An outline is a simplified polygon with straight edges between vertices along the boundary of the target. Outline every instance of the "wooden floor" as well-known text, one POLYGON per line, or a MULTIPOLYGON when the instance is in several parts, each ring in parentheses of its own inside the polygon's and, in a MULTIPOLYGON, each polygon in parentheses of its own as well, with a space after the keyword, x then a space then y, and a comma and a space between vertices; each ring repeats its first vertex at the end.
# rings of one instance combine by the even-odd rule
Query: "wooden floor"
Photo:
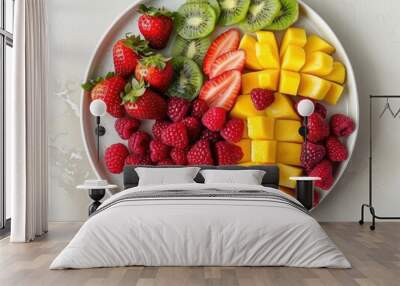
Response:
POLYGON ((379 223, 375 232, 371 232, 367 225, 361 226, 355 223, 345 223, 323 224, 324 228, 354 266, 349 270, 284 268, 280 267, 137 267, 79 270, 48 270, 48 266, 54 258, 58 254, 81 226, 77 223, 57 223, 51 224, 49 234, 32 243, 26 244, 9 244, 8 238, 0 241, 0 286, 37 285, 75 286, 102 285, 132 285, 143 286, 164 285, 169 286, 192 285, 222 285, 231 286, 240 285, 244 286, 283 285, 295 286, 308 285, 380 285, 385 286, 400 285, 400 223, 379 223))

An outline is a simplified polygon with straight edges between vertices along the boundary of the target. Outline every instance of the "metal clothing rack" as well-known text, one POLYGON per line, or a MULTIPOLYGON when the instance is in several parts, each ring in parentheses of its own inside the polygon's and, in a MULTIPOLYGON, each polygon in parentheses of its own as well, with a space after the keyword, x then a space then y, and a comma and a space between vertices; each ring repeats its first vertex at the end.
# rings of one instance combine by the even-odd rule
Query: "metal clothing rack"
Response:
POLYGON ((372 225, 370 225, 370 230, 375 230, 375 219, 386 220, 393 220, 400 219, 400 217, 396 217, 378 216, 373 205, 372 196, 372 130, 373 132, 372 123, 372 103, 374 99, 386 99, 386 103, 384 108, 380 114, 379 119, 384 115, 386 111, 390 112, 391 116, 395 119, 400 113, 400 109, 395 112, 391 109, 389 101, 390 98, 395 98, 400 99, 400 95, 369 95, 369 112, 370 110, 369 131, 369 199, 368 204, 364 203, 361 207, 361 218, 359 221, 360 225, 364 224, 364 211, 365 207, 369 208, 370 212, 372 216, 372 225))

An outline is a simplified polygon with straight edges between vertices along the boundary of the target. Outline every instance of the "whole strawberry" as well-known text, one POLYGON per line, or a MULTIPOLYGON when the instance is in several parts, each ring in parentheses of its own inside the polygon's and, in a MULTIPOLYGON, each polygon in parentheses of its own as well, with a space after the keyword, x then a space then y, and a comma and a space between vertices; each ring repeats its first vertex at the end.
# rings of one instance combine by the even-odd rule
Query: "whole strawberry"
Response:
POLYGON ((151 47, 158 49, 163 49, 168 43, 171 33, 173 29, 173 18, 174 14, 166 9, 159 9, 152 7, 147 7, 142 4, 139 9, 139 12, 143 14, 139 17, 138 24, 139 29, 144 38, 149 41, 151 47))
POLYGON ((193 142, 198 140, 202 131, 202 126, 200 122, 197 118, 193 117, 187 117, 181 121, 186 126, 188 135, 190 141, 193 142))
POLYGON ((263 110, 265 109, 273 103, 275 99, 274 92, 274 91, 266 89, 258 88, 254 88, 256 89, 252 89, 250 94, 254 107, 258 110, 263 110))
POLYGON ((166 159, 169 157, 170 147, 169 147, 161 142, 156 140, 152 140, 150 143, 150 157, 153 162, 158 162, 166 159))
POLYGON ((344 136, 345 137, 349 136, 350 134, 354 132, 356 126, 355 125, 354 121, 349 117, 343 114, 335 114, 331 117, 330 121, 330 125, 332 133, 336 136, 340 137, 344 136))
POLYGON ((152 127, 152 131, 154 138, 160 141, 161 141, 161 137, 162 131, 172 122, 161 120, 156 120, 152 127))
POLYGON ((188 100, 178 97, 171 97, 168 101, 168 105, 167 114, 170 119, 174 122, 177 122, 182 121, 188 112, 190 107, 190 103, 188 100))
POLYGON ((143 131, 137 131, 129 138, 128 142, 128 146, 131 152, 138 155, 144 155, 147 153, 150 141, 151 141, 151 136, 147 133, 143 131))
POLYGON ((218 165, 231 165, 236 164, 242 159, 243 155, 242 149, 238 146, 237 146, 225 141, 220 141, 215 144, 215 152, 217 160, 218 165))
POLYGON ((149 154, 143 155, 131 154, 125 158, 125 165, 152 165, 153 163, 150 158, 150 156, 149 154))
POLYGON ((127 140, 133 133, 137 131, 140 125, 140 121, 136 119, 132 118, 118 118, 115 122, 114 127, 121 139, 127 140))
POLYGON ((209 142, 210 141, 201 139, 201 140, 197 141, 190 149, 187 154, 187 160, 189 165, 213 165, 214 162, 212 153, 209 142))
POLYGON ((183 122, 179 122, 177 123, 172 123, 169 125, 162 131, 161 136, 161 141, 165 144, 169 146, 180 148, 182 149, 188 146, 189 142, 189 140, 186 127, 183 122))
POLYGON ((170 156, 172 160, 173 160, 176 165, 187 165, 187 151, 184 150, 186 149, 173 148, 171 151, 170 156))
POLYGON ((326 141, 326 146, 328 157, 331 161, 335 162, 339 162, 347 160, 348 156, 348 152, 347 148, 344 144, 340 142, 338 138, 333 136, 330 136, 326 141))
POLYGON ((174 74, 173 67, 170 61, 162 56, 161 54, 155 54, 141 59, 136 67, 135 72, 135 76, 138 81, 143 80, 149 84, 153 88, 161 92, 166 91, 171 83, 174 74))
POLYGON ((323 145, 315 144, 311 142, 307 142, 307 144, 303 144, 301 154, 301 164, 304 169, 308 173, 320 162, 323 160, 326 154, 326 150, 324 146, 323 145))
POLYGON ((209 108, 209 107, 206 101, 203 100, 198 98, 199 99, 194 100, 192 104, 191 115, 191 116, 201 119, 202 117, 209 108))
POLYGON ((121 103, 121 99, 120 95, 123 91, 126 83, 124 78, 113 73, 109 73, 105 78, 101 77, 94 79, 82 84, 82 88, 86 91, 90 92, 91 99, 93 100, 100 99, 104 101, 106 105, 108 113, 112 116, 116 118, 121 118, 125 116, 125 111, 121 103))
POLYGON ((167 109, 167 105, 165 99, 155 92, 149 89, 145 86, 144 82, 138 82, 134 79, 132 79, 132 83, 128 83, 125 88, 125 94, 122 99, 126 112, 132 117, 140 120, 147 119, 161 119, 165 117, 167 109))
POLYGON ((200 139, 204 139, 208 140, 212 143, 215 143, 221 140, 222 140, 222 138, 219 132, 216 132, 208 130, 209 129, 204 129, 201 134, 200 139))
POLYGON ((118 174, 122 172, 125 164, 125 160, 128 155, 129 155, 129 151, 125 145, 121 143, 117 143, 110 146, 105 150, 105 153, 104 158, 106 166, 109 171, 114 174, 118 174))
POLYGON ((328 136, 329 136, 329 127, 328 125, 322 117, 317 113, 313 113, 312 115, 308 117, 308 123, 307 127, 308 132, 307 137, 308 140, 314 143, 317 143, 323 140, 328 136))
POLYGON ((203 115, 202 120, 203 125, 207 128, 212 131, 220 131, 224 127, 226 119, 227 113, 227 112, 224 108, 220 107, 215 107, 211 108, 203 115))
POLYGON ((223 138, 227 141, 232 143, 236 143, 239 142, 242 137, 244 130, 245 124, 244 126, 244 121, 238 118, 232 118, 226 123, 224 128, 222 129, 220 133, 223 138))
POLYGON ((315 182, 315 186, 321 188, 322 190, 326 190, 330 189, 333 184, 334 180, 332 170, 332 163, 328 160, 323 160, 323 161, 316 165, 313 169, 309 174, 310 177, 318 177, 322 179, 320 180, 315 182))

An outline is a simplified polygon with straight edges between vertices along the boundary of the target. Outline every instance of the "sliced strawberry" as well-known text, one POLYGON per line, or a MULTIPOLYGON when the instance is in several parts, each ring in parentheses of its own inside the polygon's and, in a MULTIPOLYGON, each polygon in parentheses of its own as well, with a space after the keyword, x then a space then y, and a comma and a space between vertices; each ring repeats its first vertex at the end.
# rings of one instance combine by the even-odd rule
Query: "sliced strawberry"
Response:
POLYGON ((218 36, 213 42, 209 48, 204 58, 203 65, 203 70, 206 75, 210 75, 211 71, 211 67, 212 65, 218 57, 228 52, 237 50, 239 46, 240 38, 240 34, 239 30, 235 29, 230 29, 218 36))
POLYGON ((227 71, 216 77, 212 79, 207 81, 203 86, 200 92, 199 98, 207 102, 210 107, 221 107, 228 111, 230 111, 240 91, 241 87, 241 72, 234 70, 230 70, 232 71, 227 71))
POLYGON ((234 51, 228 52, 218 57, 215 61, 211 66, 210 78, 213 78, 221 74, 226 71, 233 70, 237 70, 241 72, 243 69, 245 64, 246 56, 245 52, 242 50, 236 50, 238 51, 234 51))

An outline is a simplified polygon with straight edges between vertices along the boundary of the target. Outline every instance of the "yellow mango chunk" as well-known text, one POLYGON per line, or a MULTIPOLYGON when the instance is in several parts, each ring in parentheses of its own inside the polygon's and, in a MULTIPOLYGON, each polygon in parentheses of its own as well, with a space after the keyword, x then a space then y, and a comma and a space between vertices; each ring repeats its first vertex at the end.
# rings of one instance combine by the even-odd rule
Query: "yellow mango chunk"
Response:
POLYGON ((241 95, 237 97, 235 104, 230 112, 230 116, 239 118, 243 119, 247 119, 247 117, 257 116, 258 115, 262 116, 264 114, 263 111, 259 111, 255 108, 253 103, 249 94, 245 94, 247 95, 241 95))
POLYGON ((298 94, 302 96, 307 97, 318 100, 320 100, 324 99, 324 98, 328 92, 331 86, 330 82, 321 78, 311 75, 305 74, 301 74, 301 79, 298 94))
POLYGON ((270 140, 274 139, 274 133, 275 119, 264 116, 256 116, 254 117, 250 117, 247 119, 248 133, 249 138, 254 139, 261 139, 270 140))
POLYGON ((290 45, 294 45, 296 46, 303 47, 306 45, 307 39, 306 32, 304 29, 298 28, 288 28, 282 40, 280 48, 280 56, 282 56, 286 52, 286 48, 290 45))
POLYGON ((277 118, 282 119, 287 119, 300 120, 300 118, 297 114, 294 108, 293 103, 289 97, 287 95, 279 93, 275 93, 275 99, 273 103, 268 107, 265 110, 265 114, 269 117, 277 118))
POLYGON ((242 93, 245 94, 250 94, 251 90, 255 88, 263 88, 273 90, 277 90, 279 81, 279 70, 262 70, 264 71, 253 72, 247 73, 242 75, 242 93))
POLYGON ((277 162, 290 165, 301 166, 301 159, 300 161, 301 154, 302 144, 286 142, 278 142, 277 147, 277 153, 276 158, 277 162))
POLYGON ((242 138, 249 138, 248 135, 247 120, 242 121, 244 122, 244 126, 242 138))
POLYGON ((306 61, 306 54, 303 48, 298 46, 293 45, 289 45, 286 50, 286 51, 283 56, 282 59, 281 65, 283 70, 295 71, 296 72, 300 71, 301 69, 304 65, 306 61))
POLYGON ((333 69, 333 58, 329 54, 322 52, 317 51, 307 55, 306 63, 305 64, 301 70, 301 72, 318 76, 325 76, 331 73, 333 69))
POLYGON ((275 163, 276 161, 276 149, 277 143, 276 141, 260 140, 253 140, 251 143, 251 158, 253 162, 262 163, 275 163))
POLYGON ((241 163, 242 163, 246 162, 251 161, 251 140, 247 139, 243 139, 238 142, 234 144, 238 146, 242 149, 243 155, 242 159, 238 162, 241 163))
POLYGON ((278 47, 276 38, 274 33, 270 31, 258 31, 256 32, 257 40, 260 43, 266 43, 271 45, 276 52, 278 52, 278 47))
POLYGON ((329 90, 324 99, 324 101, 332 105, 338 104, 337 103, 341 97, 341 96, 343 93, 344 87, 341 85, 332 82, 329 90))
POLYGON ((279 57, 277 50, 275 50, 273 46, 267 43, 263 43, 257 42, 256 45, 256 56, 258 61, 263 68, 264 69, 279 69, 280 66, 279 57))
POLYGON ((344 65, 341 62, 335 61, 334 60, 332 72, 325 76, 323 76, 324 79, 335 82, 339 84, 343 84, 345 82, 346 74, 346 69, 344 65))
POLYGON ((300 83, 301 78, 300 74, 295 72, 289 71, 281 70, 279 85, 279 92, 285 94, 296 96, 297 94, 300 83))
POLYGON ((267 165, 271 165, 269 164, 262 164, 258 162, 252 162, 251 161, 247 162, 240 163, 237 165, 244 166, 248 166, 246 167, 250 166, 254 166, 267 165))
POLYGON ((316 51, 320 51, 329 54, 331 54, 335 52, 335 47, 328 43, 327 41, 316 35, 310 35, 307 40, 307 42, 304 48, 307 54, 308 53, 309 54, 316 51))
POLYGON ((303 172, 304 171, 300 168, 278 163, 277 165, 279 169, 279 185, 282 186, 293 189, 296 187, 296 182, 292 180, 288 179, 291 177, 301 176, 303 172))
POLYGON ((280 120, 276 120, 275 127, 275 140, 279 141, 294 142, 302 143, 303 141, 303 137, 299 134, 299 130, 301 126, 301 122, 294 120, 286 120, 278 119, 280 120))
POLYGON ((244 50, 246 54, 246 58, 245 63, 246 68, 254 70, 260 70, 263 68, 262 67, 258 61, 256 55, 256 39, 253 37, 247 34, 245 34, 242 38, 239 45, 239 49, 240 49, 244 50))

